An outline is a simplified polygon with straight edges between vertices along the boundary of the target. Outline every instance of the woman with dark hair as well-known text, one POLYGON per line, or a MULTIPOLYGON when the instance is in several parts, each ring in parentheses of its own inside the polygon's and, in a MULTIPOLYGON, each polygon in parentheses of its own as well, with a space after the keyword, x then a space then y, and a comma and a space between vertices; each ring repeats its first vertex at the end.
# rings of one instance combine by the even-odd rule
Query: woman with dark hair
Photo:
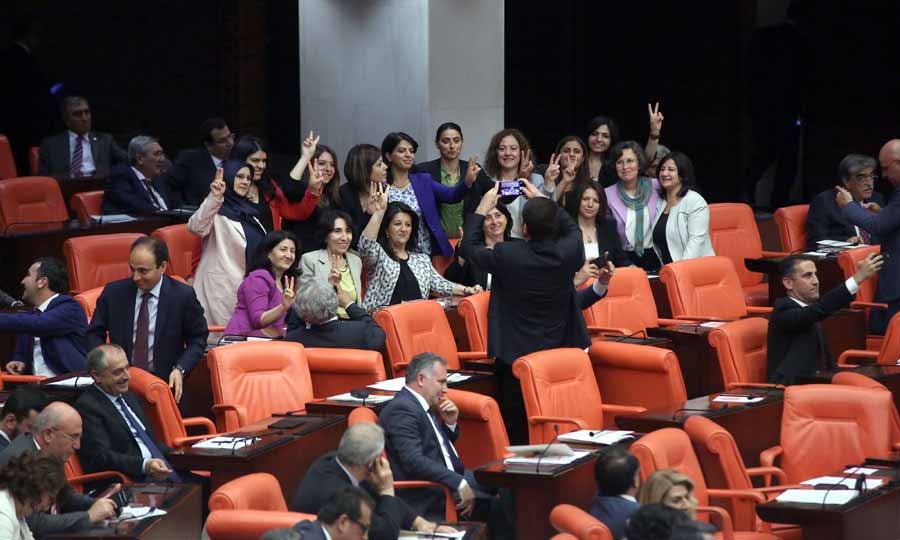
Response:
MULTIPOLYGON (((535 172, 532 153, 529 142, 522 132, 517 129, 507 129, 498 132, 491 138, 485 157, 485 170, 492 181, 513 182, 525 177, 539 190, 546 196, 552 195, 545 190, 545 181, 543 176, 535 172)), ((522 209, 526 201, 522 195, 501 196, 501 201, 509 210, 513 223, 510 235, 515 238, 522 238, 522 209)), ((473 207, 473 211, 484 195, 488 190, 477 194, 477 202, 473 207)))
POLYGON ((619 238, 617 234, 615 220, 609 216, 605 191, 592 181, 578 185, 567 199, 565 209, 579 225, 583 238, 586 264, 591 264, 604 254, 617 267, 630 265, 631 263, 623 252, 619 238))
POLYGON ((367 207, 370 199, 370 189, 372 185, 386 185, 388 168, 381 155, 380 151, 376 146, 369 144, 359 144, 352 147, 348 152, 344 167, 344 175, 348 181, 339 188, 342 208, 351 216, 354 235, 352 246, 355 250, 362 232, 371 217, 371 210, 367 207))
POLYGON ((392 132, 385 137, 381 146, 382 157, 388 165, 388 181, 389 187, 387 193, 388 202, 403 202, 418 216, 420 224, 416 240, 419 252, 426 255, 438 254, 449 256, 453 253, 453 249, 442 226, 438 209, 438 203, 456 203, 462 201, 470 187, 477 177, 480 168, 474 161, 470 164, 464 180, 451 187, 445 186, 428 174, 412 172, 418 144, 411 136, 402 132, 392 132))
POLYGON ((27 452, 19 456, 11 458, 5 467, 0 470, 0 538, 12 540, 35 540, 26 522, 26 518, 36 512, 49 512, 57 496, 67 485, 63 464, 57 457, 31 452, 27 452))
MULTIPOLYGON (((484 192, 494 186, 487 174, 478 167, 477 156, 471 156, 469 161, 460 160, 463 144, 463 133, 461 128, 457 123, 447 122, 440 125, 437 129, 435 137, 435 145, 440 154, 440 158, 417 165, 417 170, 424 173, 428 173, 434 180, 439 180, 442 185, 452 188, 458 184, 463 173, 467 175, 467 184, 470 177, 484 192)), ((472 213, 477 205, 477 200, 472 204, 471 198, 467 195, 463 203, 444 203, 439 206, 442 227, 448 238, 459 238, 465 215, 472 213)))
POLYGON ((654 250, 662 264, 680 260, 715 255, 711 242, 709 231, 709 208, 704 198, 691 188, 695 185, 694 169, 691 160, 682 152, 674 152, 663 158, 658 169, 659 186, 658 193, 660 198, 652 234, 654 250))
POLYGON ((296 220, 284 218, 282 222, 282 228, 294 232, 298 239, 300 251, 298 255, 317 249, 318 244, 316 240, 317 227, 321 213, 324 209, 341 208, 340 187, 341 180, 338 165, 337 154, 328 145, 318 144, 318 136, 311 141, 314 148, 310 161, 313 166, 302 172, 302 179, 301 183, 291 182, 295 187, 310 182, 310 170, 318 170, 321 176, 322 191, 312 212, 306 219, 296 220))
POLYGON ((606 188, 605 192, 611 215, 616 221, 618 235, 626 256, 631 263, 651 272, 659 271, 660 263, 653 249, 652 227, 658 212, 659 194, 659 185, 657 180, 648 178, 639 173, 646 168, 646 158, 640 145, 634 141, 624 141, 615 145, 610 151, 610 163, 614 164, 617 178, 616 183, 606 188))
POLYGON ((226 334, 244 335, 262 337, 279 337, 283 335, 285 324, 285 317, 295 299, 295 277, 297 273, 297 239, 290 231, 274 231, 267 234, 257 247, 253 263, 247 276, 238 288, 236 308, 225 330, 226 334))
POLYGON ((417 232, 419 227, 418 216, 409 206, 401 202, 388 203, 386 193, 373 185, 371 199, 372 218, 367 225, 360 240, 359 246, 367 277, 367 286, 364 303, 367 310, 414 300, 427 299, 432 292, 445 296, 454 295, 461 296, 474 294, 482 290, 480 286, 466 286, 448 281, 435 270, 428 255, 418 252, 417 232))
MULTIPOLYGON (((588 164, 590 177, 604 186, 609 186, 616 181, 614 163, 609 161, 608 151, 620 141, 620 133, 618 125, 612 118, 602 115, 594 117, 589 124, 587 134, 588 155, 586 160, 588 164)), ((659 110, 659 104, 655 103, 655 107, 648 103, 649 128, 649 135, 645 150, 648 157, 647 164, 652 163, 656 155, 664 117, 659 110), (654 156, 653 160, 648 158, 654 156)))
POLYGON ((309 169, 313 152, 318 139, 311 134, 304 140, 302 154, 290 175, 291 182, 280 184, 272 179, 267 167, 268 152, 262 139, 251 135, 243 135, 236 143, 232 150, 231 158, 249 164, 253 169, 253 180, 247 198, 256 209, 263 227, 268 231, 281 229, 281 219, 302 220, 307 219, 315 209, 322 191, 322 181, 319 174, 313 174, 308 186, 300 180, 304 170, 309 169))
MULTIPOLYGON (((321 248, 307 253, 302 256, 300 265, 301 273, 298 290, 302 290, 309 282, 317 281, 330 286, 329 278, 333 272, 340 276, 339 286, 348 296, 351 302, 359 302, 362 290, 361 285, 362 262, 359 256, 349 251, 354 237, 350 216, 345 211, 332 209, 321 212, 317 228, 317 241, 314 245, 321 248)), ((338 318, 350 318, 343 307, 338 307, 338 318)))
MULTIPOLYGON (((485 290, 490 290, 492 275, 474 262, 466 260, 463 249, 458 245, 454 261, 445 270, 444 275, 447 279, 465 285, 478 285, 485 290)), ((484 248, 493 249, 496 244, 507 241, 520 241, 511 237, 512 223, 512 216, 504 204, 498 203, 495 208, 491 209, 485 216, 482 228, 484 236, 484 248)))
POLYGON ((589 168, 585 159, 587 148, 584 142, 578 136, 570 135, 560 140, 544 173, 545 186, 544 191, 553 193, 553 197, 561 206, 566 207, 566 195, 578 186, 588 184, 591 180, 589 173, 589 168))
POLYGON ((230 320, 235 308, 237 290, 252 263, 256 249, 267 232, 259 220, 258 209, 247 200, 253 176, 252 167, 244 162, 229 160, 217 171, 209 193, 187 224, 188 230, 203 239, 200 260, 193 279, 193 285, 209 326, 223 326, 230 320))

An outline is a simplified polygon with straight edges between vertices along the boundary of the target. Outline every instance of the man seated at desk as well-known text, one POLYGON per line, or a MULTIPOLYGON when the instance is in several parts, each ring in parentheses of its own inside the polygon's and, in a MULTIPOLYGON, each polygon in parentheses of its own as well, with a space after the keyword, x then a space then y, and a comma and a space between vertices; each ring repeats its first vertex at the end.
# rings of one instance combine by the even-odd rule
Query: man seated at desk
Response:
POLYGON ((223 167, 223 162, 227 160, 234 146, 234 135, 222 118, 208 118, 200 127, 203 147, 184 150, 179 153, 172 168, 164 174, 166 185, 172 196, 173 205, 179 206, 198 207, 209 193, 217 169, 223 167))
POLYGON ((815 259, 804 255, 794 255, 786 257, 780 263, 782 282, 788 296, 777 300, 768 324, 767 347, 767 378, 769 383, 789 385, 794 383, 798 376, 810 375, 821 369, 832 369, 836 367, 834 360, 829 352, 821 321, 850 303, 862 282, 876 274, 883 264, 881 255, 871 254, 857 264, 857 272, 844 283, 827 292, 820 298, 815 259))
POLYGON ((293 308, 296 317, 289 318, 286 340, 298 342, 307 347, 345 348, 380 351, 384 345, 386 337, 384 331, 362 307, 351 301, 345 290, 339 288, 337 292, 332 286, 315 281, 311 281, 298 292, 293 308), (349 320, 339 319, 337 311, 339 306, 345 309, 350 318, 349 320))
POLYGON ((53 175, 58 177, 79 178, 108 173, 113 165, 129 163, 127 153, 119 146, 110 134, 92 131, 92 114, 89 102, 82 96, 66 96, 61 103, 62 118, 67 130, 44 139, 40 144, 38 173, 43 176, 53 175))
POLYGON ((102 214, 150 214, 160 211, 168 210, 171 206, 167 187, 161 175, 165 165, 165 152, 157 139, 144 135, 138 135, 130 140, 128 147, 128 157, 130 165, 121 165, 113 168, 107 181, 102 203, 102 214))
POLYGON ((69 289, 67 270, 64 262, 52 257, 41 257, 34 262, 21 282, 24 290, 23 300, 35 308, 30 312, 0 314, 0 332, 15 332, 19 334, 16 348, 11 361, 6 364, 7 371, 14 374, 32 374, 50 377, 84 369, 85 355, 87 351, 87 334, 88 322, 84 311, 75 299, 65 294, 69 289))
POLYGON ((9 395, 0 412, 0 453, 20 434, 31 432, 31 426, 38 415, 48 403, 47 396, 35 385, 18 385, 9 395))
POLYGON ((611 445, 599 451, 594 471, 598 492, 591 505, 590 514, 605 524, 616 539, 623 538, 625 526, 628 519, 640 506, 636 498, 640 484, 640 465, 636 457, 621 445, 611 445))
MULTIPOLYGON (((855 225, 842 216, 841 210, 835 202, 837 190, 833 188, 817 194, 810 205, 807 220, 807 236, 810 247, 814 248, 817 242, 823 240, 833 240, 869 244, 879 244, 879 239, 866 230, 855 225)), ((856 154, 850 154, 843 158, 839 165, 838 174, 840 181, 852 196, 853 202, 873 212, 879 212, 884 204, 884 200, 880 193, 874 192, 874 185, 876 162, 874 157, 856 154)))
POLYGON ((358 487, 347 487, 330 498, 318 512, 316 521, 303 520, 294 526, 293 530, 298 532, 303 540, 363 540, 367 538, 367 534, 372 525, 372 515, 375 503, 365 491, 358 487))

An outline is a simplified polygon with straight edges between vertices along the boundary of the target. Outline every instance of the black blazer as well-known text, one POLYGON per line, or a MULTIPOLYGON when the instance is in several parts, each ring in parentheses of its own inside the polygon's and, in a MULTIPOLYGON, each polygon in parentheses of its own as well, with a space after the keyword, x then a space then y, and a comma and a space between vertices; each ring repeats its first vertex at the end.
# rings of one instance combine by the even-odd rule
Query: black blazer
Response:
POLYGON ((61 374, 85 369, 85 357, 88 351, 86 334, 88 327, 88 322, 83 309, 71 296, 61 294, 51 301, 44 313, 30 312, 0 314, 0 332, 15 332, 19 333, 13 359, 26 363, 26 373, 34 374, 33 353, 35 336, 39 338, 44 361, 54 373, 61 374))
MULTIPOLYGON (((115 405, 95 386, 91 386, 79 396, 74 405, 82 417, 83 423, 82 444, 77 453, 86 473, 113 470, 124 473, 136 481, 141 481, 145 476, 143 469, 143 458, 138 445, 128 425, 115 405)), ((140 398, 127 391, 123 396, 128 405, 141 422, 161 452, 167 453, 172 451, 154 435, 152 427, 147 418, 140 398)))
MULTIPOLYGON (((451 455, 454 471, 446 467, 440 442, 435 434, 429 417, 416 398, 408 389, 404 388, 383 408, 379 416, 379 422, 385 432, 385 448, 395 480, 424 480, 442 483, 455 493, 464 477, 465 467, 457 456, 451 455)), ((443 491, 435 488, 421 489, 403 489, 398 495, 419 515, 431 520, 443 520, 445 500, 443 491)), ((452 443, 459 437, 459 426, 452 432, 443 423, 438 422, 444 436, 452 443)))
POLYGON ((351 320, 334 320, 321 325, 317 325, 306 328, 305 324, 297 318, 298 326, 288 331, 285 340, 301 343, 306 347, 315 348, 339 348, 358 349, 379 351, 383 347, 386 337, 385 332, 364 309, 354 302, 346 308, 351 320))
MULTIPOLYGON (((332 451, 316 459, 304 476, 289 506, 290 511, 315 514, 337 493, 352 485, 348 476, 337 461, 336 452, 332 451)), ((373 540, 396 540, 400 530, 410 530, 413 522, 417 516, 407 504, 397 497, 378 494, 368 482, 364 482, 359 485, 372 495, 376 502, 376 506, 373 512, 369 538, 373 540)))
MULTIPOLYGON (((153 214, 159 210, 153 202, 149 193, 129 165, 120 165, 113 168, 105 184, 105 191, 103 196, 102 209, 103 214, 153 214)), ((166 203, 167 208, 173 207, 167 186, 160 176, 151 180, 153 187, 166 203)))
MULTIPOLYGON (((69 131, 66 130, 42 140, 39 153, 39 174, 45 176, 55 175, 62 177, 69 177, 71 164, 69 131)), ((128 164, 127 153, 119 146, 110 134, 91 131, 88 135, 91 147, 91 153, 96 169, 95 175, 101 176, 110 172, 113 165, 128 164)))
MULTIPOLYGON (((468 191, 463 202, 463 215, 468 216, 474 212, 484 194, 489 190, 493 188, 494 183, 482 168, 477 176, 474 184, 468 191)), ((430 174, 435 181, 441 183, 441 175, 440 158, 415 165, 416 171, 430 174)), ((460 160, 459 167, 461 179, 464 179, 468 168, 468 161, 460 160)))
POLYGON ((568 347, 587 348, 590 341, 571 279, 584 263, 584 251, 580 229, 565 211, 560 209, 557 213, 560 235, 556 241, 503 242, 490 250, 484 247, 482 224, 485 217, 475 214, 467 216, 461 253, 469 263, 475 263, 493 275, 489 308, 488 354, 510 365, 519 357, 541 350, 568 347))
POLYGON ((353 238, 351 244, 353 249, 357 248, 359 239, 362 233, 369 221, 371 215, 365 212, 359 200, 359 193, 348 183, 341 185, 340 190, 341 208, 351 216, 353 233, 353 238))
MULTIPOLYGON (((807 220, 807 229, 808 247, 814 248, 817 241, 829 239, 834 240, 844 241, 857 235, 854 225, 843 216, 835 201, 836 191, 833 187, 817 195, 810 204, 807 220)), ((884 198, 876 191, 867 202, 875 202, 884 208, 884 198)), ((879 238, 873 234, 871 244, 880 244, 879 238)))
MULTIPOLYGON (((769 320, 767 340, 767 379, 769 383, 780 384, 792 384, 797 376, 814 374, 819 367, 819 352, 820 342, 816 324, 840 309, 847 306, 853 298, 844 283, 822 295, 817 303, 803 308, 789 297, 780 298, 775 303, 773 312, 769 320)), ((823 345, 828 361, 828 368, 834 368, 835 364, 825 341, 823 345)))
POLYGON ((173 165, 163 176, 168 189, 172 195, 172 207, 191 206, 199 206, 209 193, 211 184, 215 176, 215 166, 211 154, 204 148, 197 148, 185 150, 179 153, 173 165))
MULTIPOLYGON (((205 352, 208 335, 208 330, 203 310, 192 287, 163 275, 158 305, 153 348, 154 374, 167 381, 170 373, 175 366, 189 373, 205 352)), ((88 330, 89 350, 108 341, 122 347, 130 360, 133 348, 134 330, 134 314, 137 290, 131 278, 107 283, 97 301, 96 308, 88 330)))

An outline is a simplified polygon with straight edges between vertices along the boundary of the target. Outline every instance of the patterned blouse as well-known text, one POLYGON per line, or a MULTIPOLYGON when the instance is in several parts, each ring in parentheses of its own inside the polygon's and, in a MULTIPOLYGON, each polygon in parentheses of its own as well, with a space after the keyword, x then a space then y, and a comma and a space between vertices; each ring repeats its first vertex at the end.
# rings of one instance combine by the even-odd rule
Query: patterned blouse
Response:
POLYGON ((417 245, 420 253, 427 255, 431 255, 431 242, 428 227, 423 218, 420 206, 411 183, 404 188, 399 189, 391 185, 388 192, 388 202, 402 202, 407 205, 415 212, 418 217, 418 236, 417 245))
MULTIPOLYGON (((367 283, 363 305, 364 309, 371 310, 389 305, 396 284, 400 273, 400 264, 389 256, 378 242, 361 235, 359 243, 360 253, 367 279, 367 283)), ((430 256, 420 253, 409 253, 408 265, 417 279, 423 299, 428 298, 432 291, 440 295, 448 296, 452 294, 454 283, 449 281, 439 274, 432 265, 430 256)))

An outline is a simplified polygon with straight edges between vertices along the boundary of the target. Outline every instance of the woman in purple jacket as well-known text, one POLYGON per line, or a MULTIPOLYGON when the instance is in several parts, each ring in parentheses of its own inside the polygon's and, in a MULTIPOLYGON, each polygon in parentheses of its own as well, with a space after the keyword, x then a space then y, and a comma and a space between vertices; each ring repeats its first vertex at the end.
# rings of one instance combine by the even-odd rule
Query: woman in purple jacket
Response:
POLYGON ((294 301, 295 295, 294 288, 297 271, 297 243, 295 235, 288 231, 281 230, 268 233, 257 248, 251 270, 238 289, 237 294, 237 304, 234 313, 226 326, 225 333, 261 337, 283 337, 285 326, 285 317, 294 301))

